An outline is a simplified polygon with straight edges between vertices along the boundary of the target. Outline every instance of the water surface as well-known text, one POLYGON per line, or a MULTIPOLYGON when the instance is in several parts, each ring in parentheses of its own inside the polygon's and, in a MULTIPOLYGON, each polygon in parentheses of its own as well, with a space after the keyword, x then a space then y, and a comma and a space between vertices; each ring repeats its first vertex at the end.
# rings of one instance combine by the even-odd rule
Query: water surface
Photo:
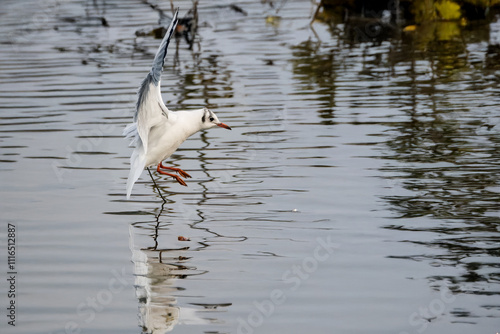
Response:
MULTIPOLYGON (((289 1, 274 5, 253 1, 237 2, 243 13, 221 0, 199 5, 200 31, 191 51, 183 39, 172 44, 162 78, 163 98, 171 109, 211 108, 233 131, 215 129, 195 134, 167 162, 191 173, 187 188, 154 174, 166 201, 161 201, 146 171, 135 186, 131 201, 125 201, 125 185, 131 149, 120 134, 133 115, 136 89, 149 69, 160 39, 135 34, 158 27, 159 10, 169 13, 169 2, 159 2, 156 9, 142 1, 3 1, 1 10, 0 69, 2 221, 18 226, 18 323, 15 329, 1 323, 11 333, 63 333, 76 329, 84 333, 334 333, 495 333, 499 328, 499 177, 500 69, 498 52, 500 19, 468 26, 445 40, 428 40, 407 34, 384 40, 349 39, 340 24, 333 31, 327 23, 315 22, 313 32, 308 24, 316 6, 306 1, 289 1)), ((191 7, 191 1, 176 1, 183 14, 191 7)))

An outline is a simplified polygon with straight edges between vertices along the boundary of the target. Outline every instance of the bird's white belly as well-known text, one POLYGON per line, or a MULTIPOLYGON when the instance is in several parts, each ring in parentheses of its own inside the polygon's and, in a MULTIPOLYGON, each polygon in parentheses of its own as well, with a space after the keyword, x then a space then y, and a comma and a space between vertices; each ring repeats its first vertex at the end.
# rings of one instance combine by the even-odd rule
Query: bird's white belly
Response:
POLYGON ((168 145, 166 145, 166 146, 162 148, 158 146, 152 149, 147 156, 146 165, 147 166, 155 166, 160 162, 167 158, 173 153, 177 150, 178 146, 168 145))
POLYGON ((149 137, 148 146, 146 157, 146 166, 156 166, 158 163, 171 156, 185 140, 184 136, 181 137, 177 132, 171 128, 163 133, 164 129, 158 129, 159 134, 152 132, 149 137))

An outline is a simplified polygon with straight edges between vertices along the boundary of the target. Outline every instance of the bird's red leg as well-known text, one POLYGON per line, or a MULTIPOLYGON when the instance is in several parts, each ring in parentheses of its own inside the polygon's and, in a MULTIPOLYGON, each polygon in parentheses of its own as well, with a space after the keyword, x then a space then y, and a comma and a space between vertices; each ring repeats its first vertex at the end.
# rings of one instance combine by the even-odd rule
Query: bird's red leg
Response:
POLYGON ((178 175, 166 172, 165 172, 160 169, 161 163, 159 163, 157 167, 157 172, 163 175, 171 176, 172 177, 176 179, 178 183, 179 183, 184 186, 188 186, 187 185, 178 175))
POLYGON ((191 176, 187 173, 181 169, 180 168, 170 167, 164 166, 161 161, 158 166, 163 169, 165 169, 172 170, 178 173, 185 178, 191 178, 191 176))

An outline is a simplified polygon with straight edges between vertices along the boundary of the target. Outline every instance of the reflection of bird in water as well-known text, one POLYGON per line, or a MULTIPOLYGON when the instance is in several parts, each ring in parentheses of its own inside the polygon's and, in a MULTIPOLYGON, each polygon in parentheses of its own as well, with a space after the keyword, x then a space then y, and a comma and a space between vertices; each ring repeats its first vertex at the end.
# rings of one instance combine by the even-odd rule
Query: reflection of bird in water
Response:
POLYGON ((178 10, 177 10, 156 54, 151 70, 143 81, 139 89, 134 122, 125 128, 124 135, 132 140, 131 145, 135 144, 135 148, 130 159, 131 167, 127 183, 127 198, 129 198, 134 184, 146 167, 156 165, 158 173, 173 177, 182 185, 187 186, 182 177, 187 178, 191 176, 179 168, 163 166, 162 161, 170 156, 189 137, 200 130, 207 129, 217 126, 228 129, 232 129, 219 120, 213 111, 205 108, 189 111, 182 111, 172 112, 165 105, 161 97, 160 78, 169 43, 178 21, 178 10), (164 171, 169 170, 176 172, 180 175, 164 171))
MULTIPOLYGON (((212 320, 200 317, 199 312, 203 311, 198 308, 177 306, 177 300, 174 296, 184 289, 176 285, 180 279, 190 275, 199 275, 195 268, 186 266, 182 264, 188 259, 182 256, 188 248, 166 249, 158 249, 157 241, 159 229, 157 224, 154 234, 155 246, 148 248, 142 248, 137 244, 135 239, 136 227, 145 227, 130 225, 130 248, 132 252, 132 260, 134 264, 135 288, 139 304, 139 323, 143 333, 152 334, 161 334, 169 332, 178 324, 210 324, 212 320)), ((227 307, 231 303, 225 303, 216 305, 192 304, 213 310, 220 306, 227 307)))
POLYGON ((180 309, 176 305, 176 299, 171 296, 175 293, 176 289, 173 285, 175 281, 171 272, 177 268, 172 265, 162 263, 158 261, 158 252, 137 250, 132 248, 133 256, 135 280, 136 295, 139 301, 139 320, 143 333, 153 333, 155 334, 166 333, 172 330, 179 320, 180 309))
POLYGON ((141 248, 136 244, 134 226, 130 224, 129 235, 130 249, 132 252, 132 260, 134 264, 134 270, 136 295, 139 302, 139 317, 140 325, 143 333, 159 334, 166 333, 172 330, 179 320, 180 308, 176 305, 177 301, 173 296, 178 289, 174 285, 177 276, 173 273, 178 267, 172 264, 163 263, 161 256, 162 252, 157 250, 158 224, 154 231, 155 248, 141 248))

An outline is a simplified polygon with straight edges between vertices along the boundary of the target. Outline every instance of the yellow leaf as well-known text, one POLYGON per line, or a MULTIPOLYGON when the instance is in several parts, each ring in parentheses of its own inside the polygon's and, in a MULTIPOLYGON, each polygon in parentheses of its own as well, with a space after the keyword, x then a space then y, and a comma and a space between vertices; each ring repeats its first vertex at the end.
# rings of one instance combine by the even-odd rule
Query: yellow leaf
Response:
POLYGON ((437 2, 435 3, 435 7, 438 14, 441 19, 446 20, 457 20, 461 18, 461 6, 456 3, 452 1, 448 0, 442 0, 444 1, 437 2))
POLYGON ((270 15, 266 17, 266 23, 269 25, 277 27, 279 26, 281 21, 281 17, 279 16, 274 16, 270 15))
POLYGON ((412 32, 416 30, 417 28, 417 26, 415 25, 409 25, 405 27, 404 27, 403 31, 406 32, 412 32))

